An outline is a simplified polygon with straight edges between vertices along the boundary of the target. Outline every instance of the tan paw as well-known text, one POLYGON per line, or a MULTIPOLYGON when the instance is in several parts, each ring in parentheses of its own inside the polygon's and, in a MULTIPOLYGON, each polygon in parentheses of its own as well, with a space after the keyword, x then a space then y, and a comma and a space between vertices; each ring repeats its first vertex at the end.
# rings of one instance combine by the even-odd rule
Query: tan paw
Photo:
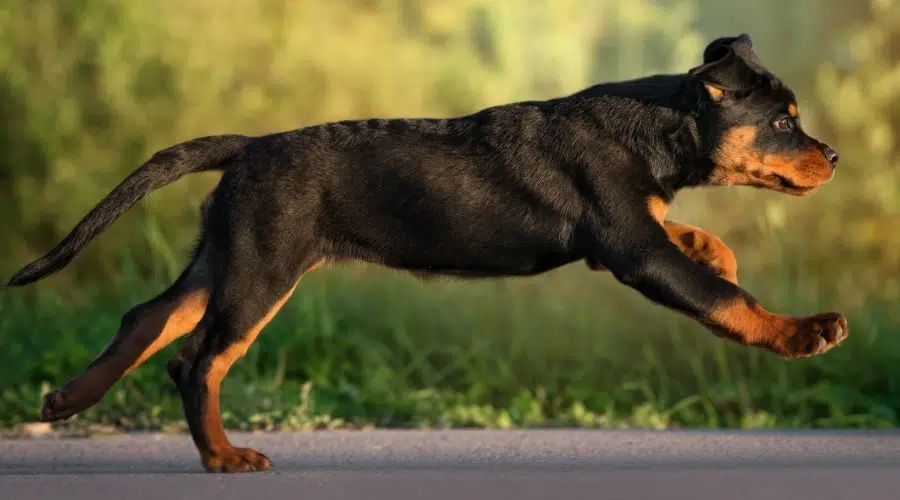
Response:
POLYGON ((256 472, 268 470, 272 465, 271 460, 264 455, 250 448, 233 448, 225 452, 211 455, 203 460, 203 465, 207 472, 216 473, 233 473, 256 472))
POLYGON ((802 358, 822 354, 839 345, 848 337, 848 326, 846 318, 838 313, 825 313, 798 319, 797 328, 778 341, 774 347, 775 351, 785 359, 802 358))

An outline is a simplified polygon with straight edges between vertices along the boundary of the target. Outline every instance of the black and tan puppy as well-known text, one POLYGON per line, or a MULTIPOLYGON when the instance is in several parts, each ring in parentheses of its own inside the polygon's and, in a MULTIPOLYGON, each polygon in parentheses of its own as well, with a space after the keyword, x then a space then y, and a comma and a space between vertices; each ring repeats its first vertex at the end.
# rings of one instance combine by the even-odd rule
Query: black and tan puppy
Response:
POLYGON ((97 403, 112 384, 176 338, 190 334, 167 368, 182 396, 186 419, 207 471, 234 472, 268 469, 271 461, 254 450, 234 447, 227 438, 219 414, 220 382, 294 290, 303 274, 319 266, 358 260, 421 274, 486 277, 535 275, 582 259, 593 269, 609 269, 619 281, 658 303, 688 315, 722 336, 790 358, 821 354, 847 338, 847 320, 836 312, 797 318, 769 312, 737 285, 735 256, 719 239, 699 229, 666 220, 667 205, 681 188, 709 185, 746 185, 805 195, 832 178, 838 153, 801 130, 794 93, 759 62, 746 35, 713 41, 703 53, 703 64, 686 73, 597 85, 565 98, 498 106, 453 119, 376 119, 331 123, 259 137, 223 136, 199 138, 158 152, 103 199, 57 247, 16 274, 8 285, 27 285, 58 270, 143 196, 192 172, 219 170, 225 172, 204 206, 204 228, 193 259, 179 279, 161 295, 126 312, 116 336, 86 371, 44 398, 43 421, 65 419, 97 403))

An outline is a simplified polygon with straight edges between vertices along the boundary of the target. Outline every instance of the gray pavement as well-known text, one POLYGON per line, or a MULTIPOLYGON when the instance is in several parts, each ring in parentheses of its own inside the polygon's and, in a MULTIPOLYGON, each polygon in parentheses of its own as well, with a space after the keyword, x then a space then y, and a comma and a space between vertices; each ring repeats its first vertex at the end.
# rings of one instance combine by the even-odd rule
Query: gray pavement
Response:
POLYGON ((900 499, 900 432, 812 432, 790 433, 746 432, 538 430, 532 431, 345 431, 281 434, 230 434, 236 445, 253 447, 271 457, 275 466, 270 472, 240 475, 213 475, 204 473, 189 437, 143 434, 87 439, 55 439, 0 440, 0 500, 32 499, 100 500, 273 498, 434 500, 447 499, 513 499, 624 498, 647 499, 856 499, 900 499))

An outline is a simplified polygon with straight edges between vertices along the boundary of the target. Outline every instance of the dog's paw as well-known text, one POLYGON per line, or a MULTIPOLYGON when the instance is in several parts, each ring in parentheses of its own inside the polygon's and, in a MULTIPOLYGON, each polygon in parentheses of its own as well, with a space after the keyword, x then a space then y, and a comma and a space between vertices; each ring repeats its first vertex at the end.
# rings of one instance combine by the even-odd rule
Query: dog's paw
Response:
POLYGON ((84 378, 76 377, 59 389, 54 390, 44 395, 42 408, 40 417, 42 422, 51 422, 67 419, 91 407, 102 399, 103 393, 96 394, 95 391, 85 390, 84 378))
POLYGON ((690 259, 710 270, 714 274, 737 285, 737 261, 735 253, 718 237, 699 231, 689 231, 678 235, 676 239, 672 240, 690 259))
POLYGON ((250 448, 233 448, 228 451, 211 455, 203 460, 203 465, 207 472, 216 473, 233 473, 256 472, 268 470, 272 465, 271 460, 264 455, 250 448))
POLYGON ((785 336, 774 346, 776 351, 782 358, 789 359, 802 358, 822 354, 839 345, 848 337, 848 326, 846 318, 838 313, 824 313, 796 320, 796 327, 790 332, 786 332, 785 336))
POLYGON ((70 394, 65 389, 57 389, 44 395, 42 408, 40 418, 42 422, 50 422, 67 419, 73 415, 78 411, 70 394))

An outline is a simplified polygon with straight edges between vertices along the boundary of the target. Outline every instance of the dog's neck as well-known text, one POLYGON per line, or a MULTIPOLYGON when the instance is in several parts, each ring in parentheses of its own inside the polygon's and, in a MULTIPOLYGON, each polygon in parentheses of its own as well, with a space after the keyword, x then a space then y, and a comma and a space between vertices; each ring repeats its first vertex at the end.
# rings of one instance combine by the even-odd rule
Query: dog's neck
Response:
POLYGON ((712 166, 708 159, 709 153, 702 131, 707 127, 711 109, 714 104, 700 81, 687 74, 675 75, 658 75, 628 82, 602 84, 591 87, 571 96, 577 98, 587 98, 594 103, 592 114, 599 126, 623 140, 625 146, 644 159, 658 187, 657 195, 669 201, 681 189, 705 184, 712 166), (633 118, 623 117, 621 113, 613 119, 609 116, 610 109, 620 110, 624 108, 631 110, 633 118), (661 148, 646 147, 647 143, 661 146, 661 148))

